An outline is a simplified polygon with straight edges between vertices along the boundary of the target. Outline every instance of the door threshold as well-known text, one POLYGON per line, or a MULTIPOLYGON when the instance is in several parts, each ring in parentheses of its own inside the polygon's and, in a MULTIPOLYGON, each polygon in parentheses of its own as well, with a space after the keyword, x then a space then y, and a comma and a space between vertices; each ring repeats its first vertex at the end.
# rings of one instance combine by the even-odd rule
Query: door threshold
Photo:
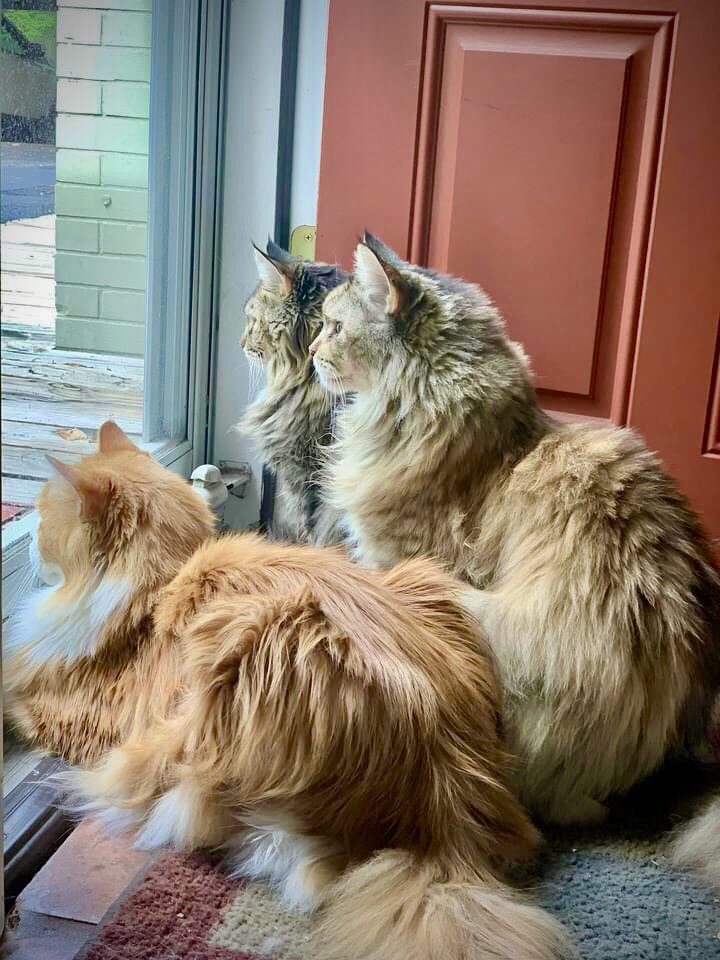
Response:
POLYGON ((8 793, 3 799, 4 815, 3 819, 4 849, 4 883, 6 907, 32 878, 61 842, 73 829, 74 823, 60 807, 61 788, 51 778, 68 767, 58 758, 44 757, 34 763, 31 770, 8 793))

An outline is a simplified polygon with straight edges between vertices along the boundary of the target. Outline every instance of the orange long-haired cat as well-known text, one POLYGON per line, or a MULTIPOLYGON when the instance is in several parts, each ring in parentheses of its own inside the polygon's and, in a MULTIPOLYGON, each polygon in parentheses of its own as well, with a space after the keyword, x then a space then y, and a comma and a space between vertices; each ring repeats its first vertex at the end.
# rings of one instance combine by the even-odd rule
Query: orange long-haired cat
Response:
POLYGON ((143 846, 226 846, 239 873, 276 882, 288 902, 305 909, 323 906, 319 947, 326 957, 382 960, 469 960, 473 958, 548 960, 565 952, 566 942, 559 924, 511 890, 502 878, 507 864, 532 856, 539 838, 510 789, 500 728, 498 687, 486 646, 462 601, 462 587, 427 560, 412 560, 383 573, 360 569, 338 551, 265 542, 253 535, 233 535, 203 543, 212 526, 208 511, 192 491, 138 449, 112 424, 101 429, 99 451, 49 483, 39 501, 38 566, 56 585, 48 596, 32 600, 9 665, 15 712, 26 732, 69 755, 88 756, 126 725, 133 735, 93 769, 74 776, 87 808, 102 815, 107 825, 135 828, 143 846), (72 747, 50 731, 51 724, 72 731, 72 747), (92 751, 80 744, 87 734, 92 751))
POLYGON ((37 747, 74 763, 87 764, 168 709, 178 694, 177 648, 154 633, 153 613, 160 594, 190 555, 214 532, 214 517, 204 501, 187 483, 140 451, 111 420, 98 433, 98 452, 72 467, 51 458, 57 474, 43 486, 37 501, 38 523, 30 553, 36 575, 46 586, 29 593, 11 619, 3 638, 5 709, 20 736, 37 747))

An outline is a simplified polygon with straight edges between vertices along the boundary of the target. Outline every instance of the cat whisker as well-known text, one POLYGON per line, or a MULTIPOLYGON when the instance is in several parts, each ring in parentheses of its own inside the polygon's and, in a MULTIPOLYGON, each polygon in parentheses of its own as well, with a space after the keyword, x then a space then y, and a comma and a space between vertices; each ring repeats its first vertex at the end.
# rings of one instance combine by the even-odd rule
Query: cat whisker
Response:
POLYGON ((262 361, 257 357, 251 354, 247 354, 249 374, 248 383, 248 404, 250 405, 256 400, 261 388, 264 369, 262 361))
POLYGON ((331 375, 331 380, 334 390, 331 396, 330 427, 330 441, 333 445, 336 441, 337 415, 338 409, 342 410, 346 404, 346 393, 342 379, 339 374, 334 371, 331 375))

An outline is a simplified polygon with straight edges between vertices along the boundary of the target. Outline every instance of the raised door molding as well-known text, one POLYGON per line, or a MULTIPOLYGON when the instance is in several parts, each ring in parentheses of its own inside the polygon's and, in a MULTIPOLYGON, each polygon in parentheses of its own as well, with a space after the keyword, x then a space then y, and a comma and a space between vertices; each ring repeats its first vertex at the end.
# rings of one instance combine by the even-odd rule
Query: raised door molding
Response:
POLYGON ((410 258, 481 283, 499 304, 513 336, 524 344, 533 361, 540 398, 546 408, 625 423, 658 168, 659 140, 663 124, 674 16, 645 13, 618 13, 434 4, 428 9, 410 232, 410 258))

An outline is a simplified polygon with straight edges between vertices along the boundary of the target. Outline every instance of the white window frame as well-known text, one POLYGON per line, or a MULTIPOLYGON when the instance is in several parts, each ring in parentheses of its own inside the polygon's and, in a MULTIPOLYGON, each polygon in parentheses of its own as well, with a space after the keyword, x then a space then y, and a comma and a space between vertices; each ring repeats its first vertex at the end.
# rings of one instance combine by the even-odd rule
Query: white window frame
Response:
MULTIPOLYGON (((152 22, 149 142, 149 194, 143 446, 165 465, 186 477, 208 454, 214 380, 213 350, 217 326, 217 295, 225 55, 229 0, 152 0, 152 22)), ((14 604, 29 561, 29 545, 37 517, 34 511, 2 528, 2 560, 3 615, 14 604)))
MULTIPOLYGON (((165 465, 184 476, 208 458, 214 405, 214 356, 217 327, 224 102, 227 29, 229 0, 153 0, 152 13, 149 203, 145 370, 153 369, 152 377, 145 376, 143 446, 165 465)), ((62 829, 62 813, 55 808, 51 790, 43 809, 22 817, 17 836, 6 834, 4 846, 5 876, 12 876, 43 853, 47 845, 62 829)), ((30 539, 37 519, 35 511, 2 529, 3 616, 11 608, 27 581, 30 539)))

